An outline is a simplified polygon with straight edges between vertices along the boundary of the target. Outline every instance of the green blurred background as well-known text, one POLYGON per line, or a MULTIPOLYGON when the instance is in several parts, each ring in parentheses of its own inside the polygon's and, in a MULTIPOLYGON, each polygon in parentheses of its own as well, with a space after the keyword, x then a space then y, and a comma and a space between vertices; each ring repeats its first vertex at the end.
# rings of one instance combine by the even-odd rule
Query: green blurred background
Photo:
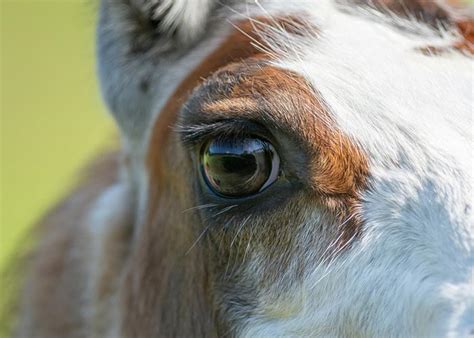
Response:
POLYGON ((15 247, 21 246, 29 227, 74 184, 77 171, 102 148, 110 146, 115 138, 114 127, 101 102, 95 74, 94 55, 94 32, 98 0, 1 0, 1 52, 0 87, 1 116, 0 245, 0 269, 5 267, 15 247))

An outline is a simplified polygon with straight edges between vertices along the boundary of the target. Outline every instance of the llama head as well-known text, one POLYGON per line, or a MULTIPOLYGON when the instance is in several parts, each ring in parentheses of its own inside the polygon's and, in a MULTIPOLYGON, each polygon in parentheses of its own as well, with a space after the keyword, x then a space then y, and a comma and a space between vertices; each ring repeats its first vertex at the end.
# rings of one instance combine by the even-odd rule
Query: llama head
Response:
POLYGON ((374 8, 350 6, 328 1, 213 2, 209 1, 102 0, 98 34, 99 73, 105 100, 117 121, 123 136, 129 183, 133 186, 137 202, 133 241, 124 274, 120 320, 122 329, 129 334, 173 333, 179 335, 191 332, 230 334, 244 336, 394 336, 469 335, 474 328, 472 279, 474 238, 472 208, 472 58, 454 47, 471 46, 450 21, 442 28, 380 12, 374 8))

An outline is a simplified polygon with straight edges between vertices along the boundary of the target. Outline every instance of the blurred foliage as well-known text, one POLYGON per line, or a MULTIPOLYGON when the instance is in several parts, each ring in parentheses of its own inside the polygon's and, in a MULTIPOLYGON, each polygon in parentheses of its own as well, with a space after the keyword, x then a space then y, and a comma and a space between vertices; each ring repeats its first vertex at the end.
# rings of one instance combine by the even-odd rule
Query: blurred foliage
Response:
POLYGON ((18 244, 24 231, 55 201, 70 188, 75 172, 106 141, 112 139, 112 123, 101 103, 95 75, 94 56, 95 4, 77 0, 35 1, 1 0, 1 199, 0 266, 4 264, 9 253, 18 244))
MULTIPOLYGON (((56 201, 73 185, 76 172, 96 153, 114 141, 114 130, 112 121, 106 114, 100 99, 95 73, 94 58, 94 44, 96 1, 60 0, 0 0, 1 21, 1 38, 0 99, 1 105, 0 212, 0 270, 16 273, 15 249, 25 247, 29 227, 56 201)), ((5 303, 19 283, 9 283, 15 274, 4 275, 0 283, 0 302, 5 303)), ((5 323, 0 323, 0 329, 4 329, 5 323)))

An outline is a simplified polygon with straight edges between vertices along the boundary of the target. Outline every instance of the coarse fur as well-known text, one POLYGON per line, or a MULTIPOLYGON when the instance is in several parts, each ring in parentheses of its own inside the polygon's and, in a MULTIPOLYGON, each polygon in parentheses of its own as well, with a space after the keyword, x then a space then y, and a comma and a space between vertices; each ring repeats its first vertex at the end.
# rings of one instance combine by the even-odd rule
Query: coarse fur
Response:
POLYGON ((98 32, 98 69, 103 96, 122 134, 122 154, 106 160, 89 179, 47 218, 24 291, 18 337, 82 337, 222 336, 251 337, 307 336, 336 337, 468 337, 474 333, 474 237, 472 205, 473 61, 469 11, 454 13, 450 6, 413 0, 404 5, 390 1, 364 5, 330 0, 267 1, 102 0, 98 32), (250 125, 272 142, 279 154, 282 170, 276 182, 258 194, 241 199, 225 199, 210 192, 199 171, 201 146, 214 137, 239 133, 250 125))

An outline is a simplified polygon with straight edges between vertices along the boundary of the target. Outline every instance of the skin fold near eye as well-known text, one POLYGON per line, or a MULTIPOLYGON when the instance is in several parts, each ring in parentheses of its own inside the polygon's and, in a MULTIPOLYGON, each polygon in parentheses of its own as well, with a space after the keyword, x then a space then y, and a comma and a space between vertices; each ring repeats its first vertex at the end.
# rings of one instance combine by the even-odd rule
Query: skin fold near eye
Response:
POLYGON ((201 160, 202 174, 210 189, 217 194, 226 197, 235 198, 247 196, 258 193, 273 183, 276 179, 278 174, 279 160, 278 156, 272 145, 268 142, 257 138, 245 137, 247 138, 220 138, 212 140, 204 145, 201 155, 201 160))

